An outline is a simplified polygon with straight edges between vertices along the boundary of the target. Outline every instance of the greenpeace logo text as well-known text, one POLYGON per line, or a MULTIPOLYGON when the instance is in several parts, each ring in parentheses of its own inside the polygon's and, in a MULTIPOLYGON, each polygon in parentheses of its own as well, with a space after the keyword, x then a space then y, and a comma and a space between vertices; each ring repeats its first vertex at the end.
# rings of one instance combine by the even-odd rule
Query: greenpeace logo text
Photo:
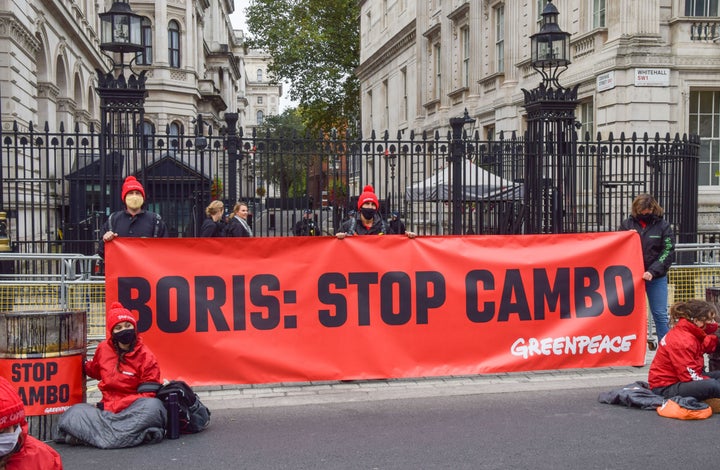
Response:
POLYGON ((612 337, 607 335, 585 336, 565 336, 554 338, 549 337, 540 339, 536 338, 519 338, 511 345, 511 354, 526 359, 532 356, 550 356, 609 353, 617 353, 629 351, 633 342, 638 338, 635 334, 624 336, 616 336, 612 337))

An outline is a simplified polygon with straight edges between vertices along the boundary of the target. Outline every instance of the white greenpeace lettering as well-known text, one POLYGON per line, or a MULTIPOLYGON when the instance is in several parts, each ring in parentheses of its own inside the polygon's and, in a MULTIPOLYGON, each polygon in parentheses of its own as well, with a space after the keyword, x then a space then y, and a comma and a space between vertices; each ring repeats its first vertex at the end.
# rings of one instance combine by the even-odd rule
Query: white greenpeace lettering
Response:
POLYGON ((527 359, 533 356, 567 355, 612 353, 629 352, 633 341, 637 339, 636 334, 612 337, 607 335, 585 336, 566 336, 554 338, 518 338, 512 345, 510 351, 512 355, 527 359))

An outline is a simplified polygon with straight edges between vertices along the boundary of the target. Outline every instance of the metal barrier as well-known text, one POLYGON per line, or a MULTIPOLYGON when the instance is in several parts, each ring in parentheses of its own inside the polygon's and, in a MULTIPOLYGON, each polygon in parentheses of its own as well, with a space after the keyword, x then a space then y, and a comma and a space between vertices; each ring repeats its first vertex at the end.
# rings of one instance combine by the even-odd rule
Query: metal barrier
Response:
POLYGON ((105 335, 105 277, 93 275, 94 268, 100 258, 96 256, 89 256, 74 254, 57 254, 53 253, 39 254, 0 253, 0 312, 15 312, 45 310, 82 310, 86 312, 88 339, 103 339, 105 335))
MULTIPOLYGON (((0 253, 0 312, 67 309, 72 310, 83 310, 87 312, 88 340, 100 340, 105 338, 105 280, 103 276, 96 276, 93 272, 99 257, 69 254, 28 254, 0 253)), ((668 273, 669 291, 669 303, 694 298, 705 299, 707 288, 720 287, 720 244, 677 244, 678 258, 690 259, 693 263, 673 265, 668 273)))

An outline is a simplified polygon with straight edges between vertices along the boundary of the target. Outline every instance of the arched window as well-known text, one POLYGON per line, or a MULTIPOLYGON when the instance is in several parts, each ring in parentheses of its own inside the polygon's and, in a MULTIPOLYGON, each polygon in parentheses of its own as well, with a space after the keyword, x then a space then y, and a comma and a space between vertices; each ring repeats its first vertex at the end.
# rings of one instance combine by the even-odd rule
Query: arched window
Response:
POLYGON ((171 155, 175 155, 176 152, 179 148, 180 144, 180 137, 182 130, 180 124, 176 122, 172 122, 168 128, 168 150, 171 155))
POLYGON ((180 28, 178 22, 174 20, 169 22, 168 31, 168 40, 169 62, 170 67, 176 68, 180 68, 180 28))
POLYGON ((143 144, 143 148, 151 151, 154 147, 154 143, 155 127, 153 123, 148 121, 144 121, 142 127, 142 131, 143 135, 142 138, 143 144))
POLYGON ((263 111, 259 110, 258 112, 257 110, 257 125, 259 126, 263 124, 264 119, 264 115, 263 111))
POLYGON ((262 82, 263 80, 263 71, 262 69, 258 69, 257 72, 257 80, 258 82, 262 82))
POLYGON ((141 24, 141 35, 142 51, 136 53, 136 63, 139 65, 151 65, 153 60, 152 47, 152 26, 150 20, 147 18, 143 18, 141 24))

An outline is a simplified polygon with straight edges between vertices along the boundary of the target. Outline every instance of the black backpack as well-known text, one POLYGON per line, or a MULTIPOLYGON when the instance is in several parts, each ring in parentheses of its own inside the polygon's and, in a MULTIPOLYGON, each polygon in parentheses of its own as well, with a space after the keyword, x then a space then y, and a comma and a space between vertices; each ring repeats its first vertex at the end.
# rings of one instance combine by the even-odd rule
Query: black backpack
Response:
POLYGON ((204 430, 209 426, 211 412, 199 399, 188 384, 183 381, 170 381, 159 389, 156 395, 165 405, 166 409, 168 409, 169 398, 172 394, 176 394, 178 399, 180 433, 185 434, 197 433, 204 430))

